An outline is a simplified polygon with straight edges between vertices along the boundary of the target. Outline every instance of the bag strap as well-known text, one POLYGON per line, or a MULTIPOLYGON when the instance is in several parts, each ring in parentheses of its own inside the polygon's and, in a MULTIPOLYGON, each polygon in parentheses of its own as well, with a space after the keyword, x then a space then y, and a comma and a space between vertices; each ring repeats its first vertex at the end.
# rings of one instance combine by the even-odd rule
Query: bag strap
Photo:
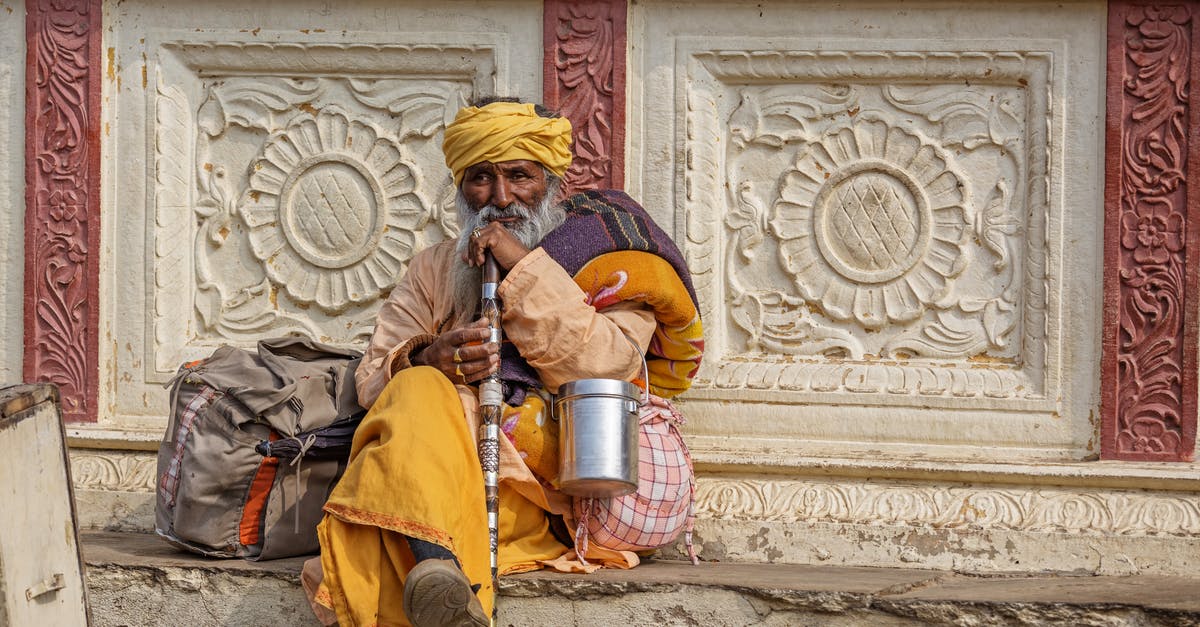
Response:
POLYGON ((644 407, 649 403, 650 398, 648 364, 644 353, 641 349, 628 334, 621 332, 624 338, 641 358, 643 377, 643 385, 641 389, 642 395, 640 405, 644 407))
POLYGON ((588 549, 588 542, 589 532, 587 527, 587 523, 590 517, 596 514, 594 510, 596 506, 594 497, 584 497, 579 500, 581 508, 581 515, 577 525, 574 541, 575 541, 576 556, 582 565, 586 566, 590 565, 585 556, 588 549))
POLYGON ((310 433, 306 439, 302 441, 296 436, 290 436, 299 446, 299 450, 295 458, 288 464, 295 467, 296 503, 294 507, 294 528, 293 532, 298 534, 300 530, 300 499, 302 498, 301 469, 301 461, 317 439, 316 434, 310 433))

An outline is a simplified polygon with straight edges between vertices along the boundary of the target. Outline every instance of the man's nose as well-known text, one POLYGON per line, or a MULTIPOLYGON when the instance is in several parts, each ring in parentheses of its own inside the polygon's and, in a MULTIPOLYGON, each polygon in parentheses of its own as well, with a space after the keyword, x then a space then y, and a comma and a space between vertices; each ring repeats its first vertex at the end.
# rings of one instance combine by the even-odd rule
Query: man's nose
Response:
POLYGON ((507 179, 503 177, 497 177, 494 183, 492 193, 492 204, 499 209, 504 209, 513 203, 513 196, 507 179))

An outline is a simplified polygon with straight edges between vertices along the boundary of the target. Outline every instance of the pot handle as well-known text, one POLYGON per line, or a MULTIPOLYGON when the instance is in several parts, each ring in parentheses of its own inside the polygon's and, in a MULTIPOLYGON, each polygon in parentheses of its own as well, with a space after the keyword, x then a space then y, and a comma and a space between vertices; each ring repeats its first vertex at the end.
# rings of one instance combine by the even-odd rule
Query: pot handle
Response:
POLYGON ((622 333, 623 336, 641 357, 643 368, 643 383, 641 405, 647 405, 650 401, 648 365, 645 355, 634 341, 627 334, 622 333))

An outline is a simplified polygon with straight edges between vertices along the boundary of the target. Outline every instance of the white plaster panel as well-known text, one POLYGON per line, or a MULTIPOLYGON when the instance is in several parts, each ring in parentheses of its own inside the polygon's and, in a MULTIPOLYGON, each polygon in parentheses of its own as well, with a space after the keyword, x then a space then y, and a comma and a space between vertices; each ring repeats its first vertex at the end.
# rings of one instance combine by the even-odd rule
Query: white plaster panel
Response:
POLYGON ((642 46, 635 48, 630 189, 676 234, 694 275, 706 328, 706 360, 686 401, 697 455, 740 452, 763 456, 865 454, 1004 460, 1087 458, 1095 447, 1098 383, 1102 205, 1103 4, 1095 3, 1042 4, 884 5, 721 3, 681 9, 653 2, 636 5, 632 21, 642 46))
POLYGON ((0 109, 0 208, 0 268, 0 382, 18 382, 22 380, 24 265, 24 129, 25 11, 23 2, 0 1, 0 93, 4 94, 0 109))
POLYGON ((399 3, 290 3, 288 10, 219 3, 157 5, 125 2, 109 7, 111 77, 105 118, 114 130, 105 148, 113 176, 104 191, 113 216, 105 273, 113 288, 104 322, 111 330, 114 371, 109 416, 122 423, 162 420, 168 405, 161 386, 184 361, 206 356, 222 343, 252 347, 258 339, 296 333, 334 344, 365 348, 378 307, 416 251, 454 234, 453 187, 440 150, 442 131, 460 107, 476 96, 492 94, 540 97, 541 59, 540 3, 443 3, 435 10, 399 3))

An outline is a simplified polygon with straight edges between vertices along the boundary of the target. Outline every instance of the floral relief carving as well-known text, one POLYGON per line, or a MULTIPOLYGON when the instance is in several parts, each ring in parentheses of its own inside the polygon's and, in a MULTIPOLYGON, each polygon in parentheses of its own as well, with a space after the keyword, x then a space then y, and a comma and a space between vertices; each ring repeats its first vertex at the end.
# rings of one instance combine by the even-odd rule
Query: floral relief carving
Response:
POLYGON ((156 481, 156 458, 151 454, 126 453, 114 451, 98 451, 83 449, 71 449, 70 454, 71 476, 75 489, 84 489, 110 491, 153 492, 156 481))
POLYGON ((247 344, 267 335, 297 333, 335 344, 363 343, 370 335, 377 309, 415 251, 455 233, 452 186, 439 150, 443 127, 478 88, 475 72, 488 69, 494 50, 453 46, 273 45, 168 42, 161 47, 163 62, 180 69, 157 78, 155 142, 157 224, 154 365, 160 379, 181 361, 205 354, 221 343, 247 344), (324 68, 361 66, 362 57, 391 59, 401 76, 357 75, 324 68), (439 80, 402 76, 406 71, 420 76, 437 69, 439 80), (165 225, 196 224, 184 234, 165 225), (249 55, 258 66, 239 67, 249 55), (316 76, 287 69, 294 66, 313 71, 316 76), (279 73, 245 76, 247 70, 279 73), (179 282, 181 270, 193 278, 179 282))
MULTIPOLYGON (((729 307, 705 313, 732 323, 721 328, 727 359, 701 374, 700 381, 716 387, 919 396, 1046 399, 1058 374, 1046 372, 1048 285, 1049 188, 1044 175, 1052 114, 1047 91, 1052 57, 1049 53, 784 52, 694 52, 689 69, 686 187, 690 214, 711 215, 709 193, 726 196, 723 284, 719 289, 708 263, 694 269, 697 290, 722 295, 729 307), (917 66, 928 76, 917 84, 905 79, 917 66)), ((688 263, 712 256, 704 218, 688 221, 688 263)))
POLYGON ((99 248, 98 104, 100 3, 92 0, 29 3, 29 58, 27 83, 26 168, 26 267, 24 380, 50 381, 59 387, 66 421, 96 421, 98 386, 98 259, 94 256, 99 248))
POLYGON ((563 114, 572 124, 574 161, 564 178, 565 189, 574 190, 623 187, 625 59, 625 1, 579 3, 550 0, 543 7, 545 26, 545 104, 563 114))
POLYGON ((264 145, 259 159, 254 162, 247 191, 238 210, 248 224, 251 248, 275 285, 283 286, 297 302, 314 303, 333 314, 352 303, 361 303, 389 290, 411 253, 415 237, 406 226, 407 217, 420 209, 413 166, 405 162, 396 142, 380 137, 377 129, 339 113, 323 111, 316 117, 297 118, 287 129, 272 136, 264 145))
MULTIPOLYGON (((362 118, 351 118, 341 104, 330 103, 318 111, 309 102, 326 100, 340 86, 332 79, 262 81, 231 78, 212 90, 200 108, 197 177, 202 194, 196 208, 204 241, 196 244, 198 311, 208 329, 233 340, 269 330, 295 330, 326 341, 345 343, 366 340, 373 324, 374 308, 364 307, 388 292, 418 245, 426 224, 436 224, 442 237, 450 233, 445 208, 425 200, 438 192, 417 173, 417 157, 407 155, 392 130, 362 118), (224 155, 223 135, 230 125, 246 126, 265 135, 259 148, 241 167, 224 155), (242 286, 233 290, 228 276, 215 270, 244 256, 247 246, 260 265, 256 271, 241 273, 242 286), (279 293, 284 291, 295 305, 280 305, 279 293), (245 240, 230 237, 245 228, 245 240), (223 112, 223 124, 207 121, 219 116, 223 112), (322 313, 304 309, 315 303, 322 313), (245 179, 235 174, 238 168, 248 173, 245 179)), ((407 99, 380 97, 378 83, 343 81, 359 102, 376 102, 385 109, 407 99)), ((456 108, 462 97, 450 91, 442 94, 440 110, 424 109, 423 118, 443 122, 446 108, 456 108)), ((432 135, 415 134, 408 139, 424 146, 423 163, 428 164, 432 135)), ((428 93, 410 84, 406 92, 428 93)))
POLYGON ((1126 211, 1121 215, 1122 247, 1131 252, 1133 260, 1140 264, 1164 264, 1184 249, 1183 232, 1184 217, 1165 203, 1147 203, 1142 212, 1126 211))
POLYGON ((1196 62, 1194 9, 1189 5, 1148 5, 1121 3, 1112 5, 1110 23, 1110 94, 1110 140, 1109 171, 1110 180, 1108 245, 1117 255, 1110 254, 1106 290, 1109 300, 1106 326, 1114 336, 1104 360, 1104 424, 1101 447, 1105 456, 1133 460, 1191 460, 1197 428, 1196 345, 1197 317, 1187 292, 1198 288, 1186 249, 1197 242, 1187 209, 1196 202, 1189 193, 1190 155, 1195 155, 1196 113, 1189 107, 1198 87, 1188 83, 1196 62))
POLYGON ((811 481, 740 480, 702 477, 697 481, 696 511, 699 518, 726 520, 757 520, 787 523, 797 522, 884 525, 931 528, 1007 530, 1098 535, 1102 534, 1192 536, 1200 534, 1200 503, 1186 494, 1089 489, 1085 492, 1049 488, 1036 490, 881 483, 842 483, 811 481))
POLYGON ((965 240, 969 233, 962 179, 952 171, 942 150, 909 132, 879 120, 857 120, 852 124, 833 130, 806 149, 793 168, 785 171, 770 225, 778 241, 780 258, 808 302, 819 303, 823 311, 839 321, 852 318, 868 329, 917 319, 927 306, 941 301, 968 261, 965 240))

